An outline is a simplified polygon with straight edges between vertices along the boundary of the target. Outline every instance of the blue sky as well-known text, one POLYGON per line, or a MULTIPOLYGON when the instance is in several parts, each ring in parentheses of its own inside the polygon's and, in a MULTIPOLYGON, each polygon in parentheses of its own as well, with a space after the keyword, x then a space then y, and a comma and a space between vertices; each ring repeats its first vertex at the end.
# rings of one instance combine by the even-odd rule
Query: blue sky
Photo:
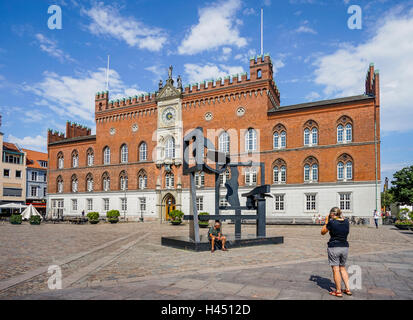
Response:
POLYGON ((390 0, 273 0, 171 1, 150 0, 132 1, 31 0, 0 1, 0 24, 2 39, 0 43, 0 112, 3 118, 1 130, 7 140, 25 147, 46 152, 46 133, 48 128, 64 131, 66 119, 80 123, 93 128, 94 93, 105 89, 105 71, 107 55, 111 55, 110 90, 111 99, 156 90, 158 81, 167 77, 167 66, 174 65, 174 76, 181 75, 185 84, 247 71, 250 57, 260 52, 260 7, 264 8, 264 52, 270 53, 274 64, 275 79, 281 93, 281 104, 285 105, 363 93, 365 73, 371 61, 380 70, 382 97, 381 115, 382 159, 382 178, 405 166, 413 163, 412 123, 413 115, 413 93, 411 81, 413 74, 413 2, 390 0), (362 30, 348 29, 347 21, 351 15, 346 12, 351 5, 359 5, 362 9, 362 30), (62 30, 49 29, 47 23, 49 17, 48 6, 58 4, 62 10, 62 30))

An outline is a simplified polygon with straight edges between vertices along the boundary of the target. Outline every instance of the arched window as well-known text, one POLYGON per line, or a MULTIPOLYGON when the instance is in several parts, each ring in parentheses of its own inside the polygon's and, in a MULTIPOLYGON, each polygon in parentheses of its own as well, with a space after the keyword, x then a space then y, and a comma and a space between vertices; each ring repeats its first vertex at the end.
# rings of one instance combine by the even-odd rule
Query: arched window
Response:
POLYGON ((57 192, 59 193, 63 193, 63 180, 61 176, 59 175, 57 178, 57 192))
POLYGON ((138 174, 138 183, 139 189, 146 189, 147 187, 147 176, 145 171, 144 170, 140 170, 138 174))
POLYGON ((123 144, 121 147, 121 163, 127 163, 128 161, 128 148, 126 144, 123 144))
POLYGON ((344 138, 344 129, 342 125, 340 125, 342 124, 338 125, 337 130, 337 141, 338 143, 342 143, 344 138))
POLYGON ((273 164, 273 183, 275 184, 286 183, 286 165, 285 161, 281 159, 277 159, 273 164))
POLYGON ((79 166, 79 155, 77 151, 78 150, 74 150, 72 153, 72 167, 75 168, 79 166))
POLYGON ((110 189, 110 178, 108 172, 105 172, 102 176, 102 187, 103 191, 109 191, 110 189))
POLYGON ((89 166, 93 166, 94 164, 94 152, 92 148, 89 148, 87 151, 87 165, 89 166))
POLYGON ((286 133, 287 132, 283 131, 281 133, 281 146, 279 147, 283 148, 286 148, 286 133))
POLYGON ((229 134, 225 131, 221 133, 219 137, 219 151, 225 153, 229 153, 230 151, 230 139, 229 134))
POLYGON ((307 146, 311 146, 318 145, 318 127, 317 123, 313 120, 308 120, 304 125, 304 145, 307 146))
POLYGON ((94 189, 94 182, 93 177, 91 173, 89 173, 86 177, 86 189, 88 192, 92 192, 94 189))
POLYGON ((105 161, 103 161, 105 165, 106 165, 110 164, 111 160, 111 152, 109 147, 107 146, 106 146, 103 151, 103 160, 105 161))
POLYGON ((254 167, 247 167, 245 170, 245 183, 247 186, 251 186, 256 185, 257 181, 257 169, 254 167))
POLYGON ((168 189, 173 189, 174 187, 174 174, 172 173, 167 173, 165 176, 165 187, 168 189))
POLYGON ((171 159, 175 158, 175 140, 173 137, 169 137, 166 141, 165 146, 165 158, 167 159, 171 159))
POLYGON ((245 137, 245 148, 247 152, 251 151, 255 151, 257 148, 257 134, 255 130, 251 128, 247 130, 245 137))
POLYGON ((76 175, 73 175, 71 179, 71 182, 72 192, 78 192, 78 180, 76 175))
POLYGON ((353 126, 352 123, 353 123, 351 118, 347 116, 344 115, 339 118, 337 122, 337 142, 340 143, 345 143, 352 142, 352 135, 353 137, 352 130, 353 126))
POLYGON ((200 171, 202 172, 196 172, 195 175, 195 183, 196 187, 201 188, 202 186, 203 188, 205 183, 204 176, 204 172, 200 171))
POLYGON ((128 189, 128 180, 127 173, 124 171, 123 170, 120 174, 120 190, 125 191, 128 189))
POLYGON ((262 76, 262 71, 263 70, 259 69, 257 71, 257 79, 260 79, 262 76))
POLYGON ((139 147, 139 161, 146 161, 147 159, 147 144, 144 142, 142 142, 139 147))
POLYGON ((286 129, 283 124, 279 123, 273 129, 273 148, 275 149, 286 148, 286 129))
POLYGON ((310 183, 314 182, 318 182, 319 176, 319 167, 318 162, 316 158, 312 156, 305 158, 304 165, 304 182, 308 182, 310 183))
POLYGON ((57 156, 58 164, 58 169, 63 169, 64 167, 64 157, 62 152, 59 152, 57 156))
POLYGON ((338 158, 337 167, 337 179, 342 181, 351 180, 353 179, 353 161, 351 156, 347 154, 343 154, 338 158))

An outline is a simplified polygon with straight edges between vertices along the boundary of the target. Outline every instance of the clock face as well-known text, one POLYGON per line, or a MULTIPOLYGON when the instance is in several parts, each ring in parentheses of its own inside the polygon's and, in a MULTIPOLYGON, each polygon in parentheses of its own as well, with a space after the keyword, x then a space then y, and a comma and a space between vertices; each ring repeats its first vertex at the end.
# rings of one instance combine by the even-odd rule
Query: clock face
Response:
POLYGON ((173 122, 175 118, 176 114, 176 110, 174 108, 170 107, 163 111, 162 118, 164 123, 169 124, 173 122))

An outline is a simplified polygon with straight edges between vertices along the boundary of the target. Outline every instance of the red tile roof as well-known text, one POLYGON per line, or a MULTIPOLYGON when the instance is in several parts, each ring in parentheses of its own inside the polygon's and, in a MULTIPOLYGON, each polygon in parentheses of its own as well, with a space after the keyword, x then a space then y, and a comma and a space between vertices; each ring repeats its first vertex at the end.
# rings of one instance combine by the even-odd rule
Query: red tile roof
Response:
POLYGON ((22 149, 25 153, 26 151, 26 163, 28 167, 32 168, 43 169, 47 169, 44 167, 40 166, 39 162, 37 161, 48 161, 48 154, 46 153, 30 150, 26 149, 22 149))
POLYGON ((3 147, 4 147, 11 151, 20 152, 20 151, 15 144, 7 142, 3 142, 3 147))

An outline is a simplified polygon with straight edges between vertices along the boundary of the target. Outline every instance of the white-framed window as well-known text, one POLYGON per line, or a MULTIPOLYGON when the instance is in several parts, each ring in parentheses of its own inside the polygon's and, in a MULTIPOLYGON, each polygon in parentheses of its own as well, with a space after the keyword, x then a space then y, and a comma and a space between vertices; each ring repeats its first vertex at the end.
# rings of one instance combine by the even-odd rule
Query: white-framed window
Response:
POLYGON ((173 189, 174 187, 174 174, 172 173, 167 173, 165 177, 165 187, 168 189, 173 189))
POLYGON ((145 174, 140 174, 138 178, 139 184, 139 189, 146 189, 147 187, 147 175, 145 174))
POLYGON ((78 180, 75 176, 75 178, 72 178, 72 192, 77 192, 78 190, 78 180))
POLYGON ((338 125, 337 130, 337 142, 340 143, 344 142, 344 129, 343 125, 339 124, 341 125, 338 125))
POLYGON ((147 144, 144 142, 142 142, 139 147, 139 161, 146 161, 147 159, 147 144))
POLYGON ((74 154, 72 157, 72 167, 75 168, 79 166, 79 158, 78 154, 74 154))
POLYGON ((37 172, 33 171, 31 174, 31 180, 33 181, 37 181, 37 177, 38 178, 37 172))
POLYGON ((286 166, 284 165, 280 166, 274 166, 273 171, 273 182, 274 184, 285 183, 286 181, 286 166))
POLYGON ((105 212, 109 211, 109 205, 110 201, 109 203, 109 198, 103 198, 103 209, 105 212))
POLYGON ((346 142, 351 142, 352 140, 352 126, 349 122, 346 126, 346 142))
POLYGON ((347 192, 345 193, 339 193, 339 206, 340 210, 345 211, 351 211, 352 209, 352 196, 351 192, 347 192))
POLYGON ((31 191, 30 193, 32 197, 37 197, 38 195, 38 187, 36 186, 31 186, 31 191))
POLYGON ((230 151, 230 138, 229 134, 225 131, 221 133, 218 140, 219 140, 219 151, 225 153, 229 153, 230 151))
POLYGON ((304 181, 307 182, 317 182, 318 180, 318 166, 317 164, 313 164, 310 166, 309 164, 305 164, 304 167, 304 181))
POLYGON ((58 169, 63 169, 64 167, 64 159, 62 155, 61 154, 58 158, 58 169))
POLYGON ((88 176, 87 179, 87 190, 88 192, 92 192, 94 189, 94 181, 92 177, 90 176, 88 176))
POLYGON ((121 198, 121 210, 125 212, 127 211, 127 198, 123 197, 125 198, 121 198))
POLYGON ((77 211, 78 209, 78 200, 76 199, 71 199, 72 209, 72 211, 77 211))
POLYGON ((63 180, 59 179, 58 178, 57 185, 57 191, 58 193, 62 193, 63 191, 63 180))
POLYGON ((140 199, 139 197, 139 204, 140 212, 142 213, 146 212, 146 199, 145 197, 141 197, 140 199))
POLYGON ((341 160, 337 165, 337 179, 340 180, 344 181, 348 180, 352 180, 353 176, 353 168, 352 161, 347 161, 349 162, 343 163, 341 160))
POLYGON ((304 131, 304 145, 307 146, 311 146, 318 145, 318 129, 315 127, 314 127, 310 130, 309 128, 305 128, 304 131))
POLYGON ((165 158, 167 159, 171 159, 175 158, 175 140, 173 137, 169 137, 166 142, 165 145, 165 158))
POLYGON ((250 167, 252 168, 246 168, 245 171, 245 183, 247 186, 251 186, 256 185, 257 181, 257 169, 254 167, 250 167))
POLYGON ((305 211, 310 211, 314 212, 317 211, 317 194, 313 193, 315 194, 305 194, 305 211))
POLYGON ((105 147, 104 150, 103 154, 104 156, 104 163, 105 165, 110 164, 111 160, 111 154, 110 149, 109 147, 105 147))
POLYGON ((89 166, 93 166, 94 162, 94 156, 93 152, 89 152, 87 156, 87 165, 89 166))
POLYGON ((285 209, 285 204, 284 199, 285 195, 283 194, 274 194, 274 210, 277 211, 284 211, 285 209))
POLYGON ((127 163, 128 161, 128 146, 125 144, 124 143, 121 147, 121 163, 127 163))
POLYGON ((278 132, 274 132, 273 135, 273 148, 276 149, 286 148, 286 131, 282 130, 280 134, 278 132))
POLYGON ((203 197, 201 196, 197 196, 196 199, 196 204, 198 213, 203 211, 204 209, 203 201, 203 197))
POLYGON ((219 206, 224 207, 229 206, 229 204, 225 197, 226 196, 221 196, 219 202, 219 206))
POLYGON ((124 191, 128 189, 128 177, 125 175, 121 175, 120 180, 120 188, 123 192, 124 191))
POLYGON ((87 211, 92 211, 93 209, 93 199, 86 199, 86 205, 87 211))
POLYGON ((221 173, 219 177, 220 181, 220 185, 221 187, 225 186, 225 184, 230 178, 230 173, 228 169, 223 173, 221 173))
POLYGON ((257 134, 255 130, 251 128, 249 129, 248 129, 245 135, 245 150, 248 152, 257 150, 257 134))
POLYGON ((109 176, 105 175, 104 177, 103 175, 103 190, 105 191, 109 191, 110 189, 110 180, 109 176))
POLYGON ((205 177, 204 172, 196 172, 195 175, 195 183, 196 187, 200 188, 203 187, 204 187, 205 181, 205 177))

